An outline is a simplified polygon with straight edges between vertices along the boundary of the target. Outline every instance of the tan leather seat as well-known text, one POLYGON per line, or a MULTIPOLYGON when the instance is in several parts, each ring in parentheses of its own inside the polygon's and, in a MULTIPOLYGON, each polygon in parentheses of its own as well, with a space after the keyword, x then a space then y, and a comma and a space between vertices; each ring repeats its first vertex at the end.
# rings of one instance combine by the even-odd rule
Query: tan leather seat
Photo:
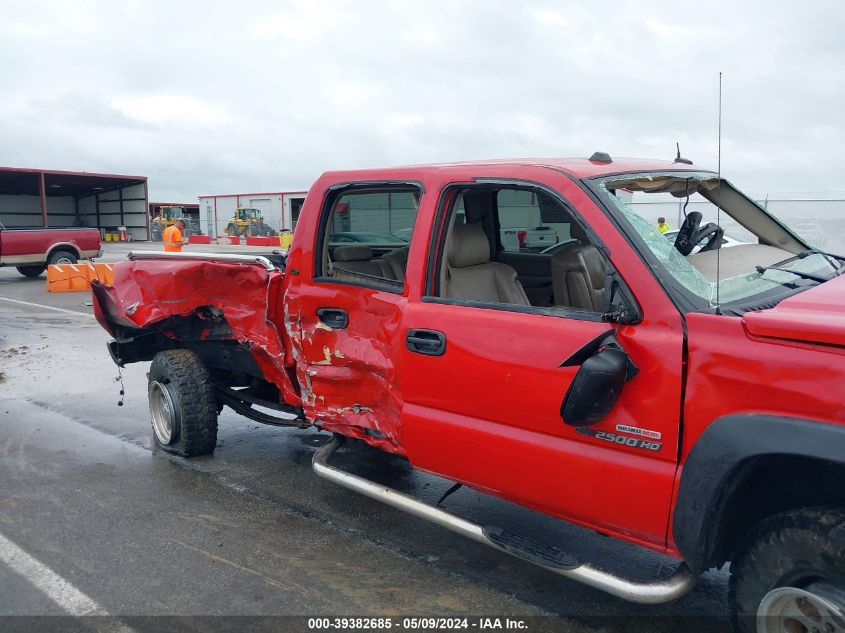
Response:
POLYGON ((405 246, 391 251, 381 257, 386 262, 390 269, 394 279, 398 281, 404 281, 408 258, 409 246, 405 246))
POLYGON ((570 227, 571 236, 580 243, 564 249, 553 255, 551 259, 551 269, 555 305, 600 312, 606 311, 606 300, 605 285, 607 281, 605 263, 599 251, 588 242, 587 235, 581 227, 573 222, 570 227))
POLYGON ((443 276, 442 297, 522 305, 529 305, 528 299, 514 269, 508 265, 490 261, 490 250, 488 238, 480 224, 454 224, 447 241, 446 252, 447 260, 443 276))
POLYGON ((373 253, 371 247, 364 245, 347 245, 335 247, 333 255, 333 271, 338 272, 349 272, 390 279, 394 279, 391 266, 385 261, 381 259, 373 260, 373 253))

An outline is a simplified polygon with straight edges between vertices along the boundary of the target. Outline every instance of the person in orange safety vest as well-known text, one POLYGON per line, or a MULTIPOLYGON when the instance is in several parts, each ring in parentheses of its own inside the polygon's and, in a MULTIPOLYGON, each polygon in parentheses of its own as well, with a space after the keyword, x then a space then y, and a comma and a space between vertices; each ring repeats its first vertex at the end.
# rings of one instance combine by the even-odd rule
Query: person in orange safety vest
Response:
POLYGON ((182 246, 188 242, 183 239, 183 232, 186 225, 183 219, 177 219, 174 224, 166 228, 163 235, 164 248, 165 252, 182 252, 182 246))

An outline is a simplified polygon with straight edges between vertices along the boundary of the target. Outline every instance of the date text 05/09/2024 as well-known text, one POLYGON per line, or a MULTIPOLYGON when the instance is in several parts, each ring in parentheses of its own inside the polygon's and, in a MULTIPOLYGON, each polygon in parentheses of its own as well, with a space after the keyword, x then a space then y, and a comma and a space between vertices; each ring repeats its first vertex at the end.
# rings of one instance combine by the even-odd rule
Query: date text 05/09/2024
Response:
POLYGON ((526 630, 528 626, 525 620, 517 618, 481 617, 465 618, 421 617, 377 617, 373 618, 357 617, 324 618, 308 618, 308 630, 387 630, 391 629, 408 630, 447 630, 451 629, 464 630, 526 630))

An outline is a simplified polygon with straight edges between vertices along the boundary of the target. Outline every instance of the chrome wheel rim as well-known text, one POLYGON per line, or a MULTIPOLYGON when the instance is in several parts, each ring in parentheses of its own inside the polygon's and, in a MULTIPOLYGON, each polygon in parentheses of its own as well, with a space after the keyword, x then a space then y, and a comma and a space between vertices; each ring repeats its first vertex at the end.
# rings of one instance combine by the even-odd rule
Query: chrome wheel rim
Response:
POLYGON ((72 259, 66 256, 65 256, 57 259, 55 263, 58 265, 67 265, 75 263, 71 260, 72 259))
POLYGON ((149 405, 154 433, 159 442, 164 445, 169 445, 172 441, 175 434, 174 430, 178 421, 178 412, 169 385, 153 381, 149 387, 149 405))
POLYGON ((826 585, 818 584, 802 589, 791 587, 782 587, 772 590, 764 596, 758 609, 758 633, 845 633, 845 595, 840 591, 826 585))

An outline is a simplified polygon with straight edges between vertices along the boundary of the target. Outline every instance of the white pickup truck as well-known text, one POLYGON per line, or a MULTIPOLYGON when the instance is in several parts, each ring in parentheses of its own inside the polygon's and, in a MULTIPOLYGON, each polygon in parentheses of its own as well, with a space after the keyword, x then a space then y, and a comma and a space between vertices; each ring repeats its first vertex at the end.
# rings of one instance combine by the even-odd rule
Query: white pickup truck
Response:
POLYGON ((557 233, 551 226, 539 226, 534 228, 513 227, 500 230, 501 244, 505 250, 513 252, 540 252, 558 242, 559 238, 557 233))

